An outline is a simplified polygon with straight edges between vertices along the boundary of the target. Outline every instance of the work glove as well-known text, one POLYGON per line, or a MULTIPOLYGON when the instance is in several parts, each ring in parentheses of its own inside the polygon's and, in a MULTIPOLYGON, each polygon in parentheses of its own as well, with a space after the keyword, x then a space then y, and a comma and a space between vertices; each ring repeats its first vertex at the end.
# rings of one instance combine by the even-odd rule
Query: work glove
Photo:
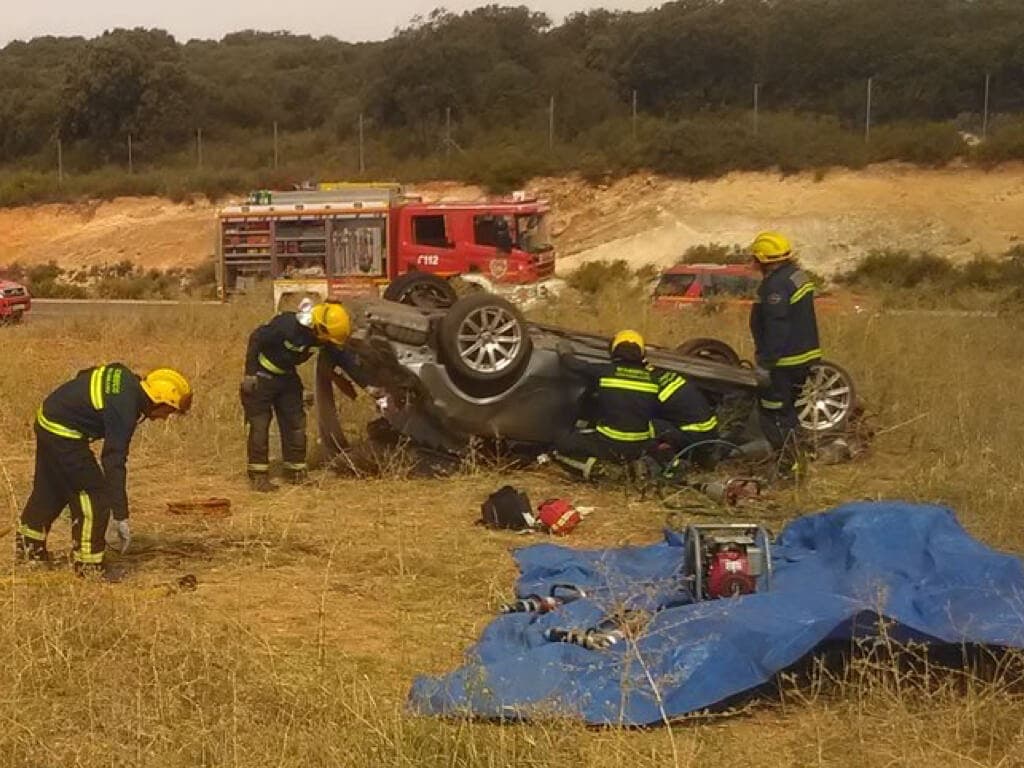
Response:
POLYGON ((118 537, 121 544, 120 554, 126 554, 130 546, 132 537, 129 522, 127 518, 120 520, 113 520, 118 537))
POLYGON ((242 380, 241 385, 241 392, 246 395, 251 395, 255 393, 258 386, 259 378, 257 375, 245 375, 242 380))

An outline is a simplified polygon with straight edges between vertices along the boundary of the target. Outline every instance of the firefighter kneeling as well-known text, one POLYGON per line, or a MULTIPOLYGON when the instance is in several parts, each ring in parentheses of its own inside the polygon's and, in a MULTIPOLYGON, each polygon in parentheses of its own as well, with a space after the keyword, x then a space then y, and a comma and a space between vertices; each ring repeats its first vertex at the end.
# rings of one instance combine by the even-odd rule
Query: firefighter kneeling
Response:
POLYGON ((598 461, 623 463, 640 459, 649 447, 654 436, 653 420, 658 406, 659 387, 645 361, 644 341, 640 333, 625 329, 616 335, 610 345, 611 362, 606 363, 586 362, 575 357, 570 346, 560 343, 558 350, 561 362, 569 370, 588 380, 596 395, 596 410, 593 428, 572 431, 556 441, 555 457, 562 463, 581 472, 586 479, 591 479, 598 461))
POLYGON ((706 469, 713 469, 719 458, 719 423, 715 411, 702 391, 693 383, 674 371, 655 370, 655 379, 658 386, 658 406, 654 423, 659 443, 665 443, 675 455, 685 454, 686 458, 706 469))
POLYGON ((48 531, 66 505, 71 511, 74 568, 79 573, 97 571, 114 580, 121 575, 104 567, 105 533, 112 513, 124 553, 131 541, 126 488, 126 464, 130 443, 140 419, 161 420, 173 413, 187 414, 192 402, 192 388, 184 376, 172 369, 157 369, 141 378, 119 362, 80 371, 75 378, 52 392, 37 411, 35 427, 36 451, 34 485, 19 522, 16 538, 16 556, 21 561, 48 562, 50 558, 46 545, 48 531), (89 447, 90 441, 103 439, 102 469, 89 447))

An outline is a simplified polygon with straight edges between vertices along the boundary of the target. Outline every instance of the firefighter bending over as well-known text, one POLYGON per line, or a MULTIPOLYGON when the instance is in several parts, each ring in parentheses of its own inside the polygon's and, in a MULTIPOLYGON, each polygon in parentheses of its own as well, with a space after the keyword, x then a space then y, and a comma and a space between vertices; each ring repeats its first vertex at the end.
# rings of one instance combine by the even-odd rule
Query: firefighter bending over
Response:
POLYGON ((650 446, 654 433, 652 422, 658 403, 659 388, 645 362, 645 349, 642 335, 629 329, 617 333, 610 345, 611 362, 605 363, 588 362, 575 357, 567 344, 560 345, 558 349, 561 362, 569 370, 587 379, 595 391, 594 428, 574 430, 556 441, 556 458, 564 464, 580 471, 589 480, 598 461, 625 462, 639 459, 650 446))
POLYGON ((108 579, 120 576, 104 566, 105 533, 112 514, 124 553, 131 541, 126 483, 126 466, 130 443, 140 419, 161 420, 173 413, 187 414, 192 402, 192 388, 184 376, 173 369, 157 369, 140 378, 119 362, 80 371, 75 378, 54 390, 37 410, 35 426, 36 446, 34 486, 20 519, 16 537, 16 555, 19 560, 48 562, 50 558, 46 545, 48 531, 65 506, 70 506, 73 547, 72 558, 76 572, 101 571, 108 579), (103 439, 100 464, 90 450, 89 442, 103 439))
MULTIPOLYGON (((240 395, 247 427, 247 471, 251 486, 256 491, 272 491, 277 487, 269 481, 269 431, 272 418, 276 415, 280 434, 285 475, 290 482, 300 484, 307 479, 307 455, 306 418, 303 400, 303 385, 295 367, 307 361, 317 349, 323 347, 330 350, 338 365, 351 375, 355 365, 342 348, 351 331, 351 323, 347 310, 339 303, 324 302, 301 308, 296 312, 283 312, 253 331, 249 339, 240 395)), ((352 385, 340 376, 334 379, 350 397, 356 396, 352 385)))
POLYGON ((693 383, 674 371, 656 369, 653 374, 658 387, 658 403, 654 423, 658 440, 668 444, 676 453, 687 451, 689 459, 706 468, 712 469, 718 457, 719 422, 714 410, 701 390, 693 383))
POLYGON ((756 237, 751 247, 751 253, 763 276, 750 316, 750 328, 755 346, 757 364, 768 371, 771 384, 760 392, 760 421, 765 436, 776 450, 789 446, 796 451, 799 426, 796 404, 813 365, 822 357, 814 306, 814 283, 795 263, 790 243, 782 234, 765 231, 756 237))

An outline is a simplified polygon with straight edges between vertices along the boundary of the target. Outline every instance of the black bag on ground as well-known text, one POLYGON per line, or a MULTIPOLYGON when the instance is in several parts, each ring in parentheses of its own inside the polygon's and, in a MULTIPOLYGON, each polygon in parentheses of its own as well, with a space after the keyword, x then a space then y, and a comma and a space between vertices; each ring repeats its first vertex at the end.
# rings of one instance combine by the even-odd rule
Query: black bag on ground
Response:
POLYGON ((532 527, 534 522, 531 505, 527 494, 511 486, 506 485, 490 495, 481 506, 481 512, 482 524, 491 528, 521 530, 532 527))

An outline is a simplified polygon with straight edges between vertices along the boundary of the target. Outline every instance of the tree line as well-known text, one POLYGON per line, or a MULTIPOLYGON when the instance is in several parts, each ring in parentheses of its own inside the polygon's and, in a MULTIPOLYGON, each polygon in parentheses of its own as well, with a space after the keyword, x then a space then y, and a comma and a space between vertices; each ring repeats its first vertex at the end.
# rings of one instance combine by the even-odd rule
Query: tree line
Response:
MULTIPOLYGON (((381 42, 359 43, 280 32, 239 31, 218 40, 179 41, 158 29, 117 29, 92 39, 44 37, 6 45, 0 52, 0 166, 27 168, 52 168, 53 146, 60 139, 68 168, 84 170, 120 160, 129 133, 150 159, 187 154, 200 127, 208 138, 241 146, 276 123, 281 130, 312 135, 311 148, 352 141, 360 119, 393 158, 423 157, 443 150, 467 153, 509 142, 517 135, 545 136, 552 96, 558 140, 614 157, 625 133, 661 143, 635 161, 673 165, 671 155, 693 151, 684 145, 721 134, 713 123, 702 133, 693 121, 751 110, 753 83, 759 83, 760 108, 767 114, 799 114, 828 124, 829 130, 852 130, 864 121, 866 79, 875 82, 873 115, 880 125, 956 121, 976 127, 981 110, 985 77, 990 77, 992 110, 1002 117, 1024 111, 1024 6, 1017 0, 677 0, 645 13, 597 11, 575 14, 560 24, 527 8, 491 5, 460 14, 437 10, 381 42), (645 123, 628 125, 634 93, 645 123), (679 137, 677 126, 688 121, 689 128, 679 137)), ((764 153, 755 147, 741 147, 755 166, 764 153)), ((243 151, 231 161, 244 165, 243 151)))

